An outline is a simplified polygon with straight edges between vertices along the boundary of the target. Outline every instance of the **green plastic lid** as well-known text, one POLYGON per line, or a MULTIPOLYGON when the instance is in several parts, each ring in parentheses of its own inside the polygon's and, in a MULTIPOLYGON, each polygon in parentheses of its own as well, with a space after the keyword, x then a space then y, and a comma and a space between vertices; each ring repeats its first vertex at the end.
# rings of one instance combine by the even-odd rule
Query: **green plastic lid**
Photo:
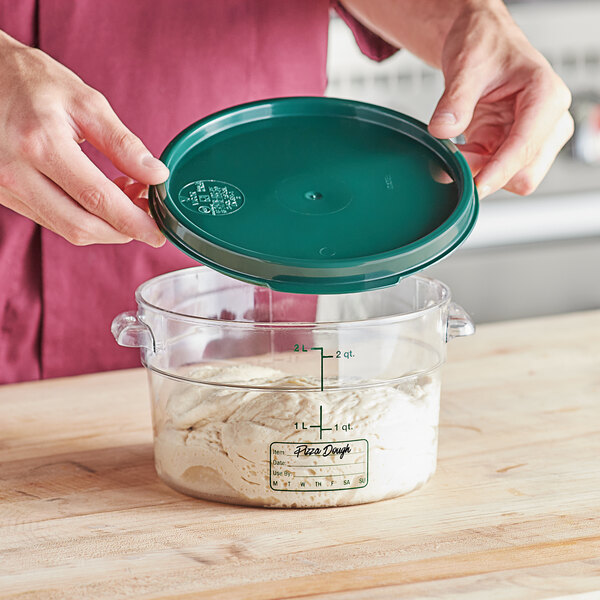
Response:
POLYGON ((234 107, 209 116, 185 129, 167 147, 161 157, 171 172, 166 184, 150 187, 150 211, 167 238, 191 257, 227 275, 279 291, 326 294, 355 292, 389 286, 408 274, 422 269, 452 252, 471 232, 478 214, 478 202, 472 175, 464 158, 451 142, 431 137, 423 123, 395 111, 360 102, 318 97, 300 97, 265 100, 234 107))

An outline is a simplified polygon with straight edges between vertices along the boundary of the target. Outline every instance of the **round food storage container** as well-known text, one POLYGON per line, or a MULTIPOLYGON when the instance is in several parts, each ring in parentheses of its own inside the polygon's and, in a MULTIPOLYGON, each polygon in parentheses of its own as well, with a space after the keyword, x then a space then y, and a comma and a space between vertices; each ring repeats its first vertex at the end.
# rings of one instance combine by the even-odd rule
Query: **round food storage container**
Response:
POLYGON ((367 292, 333 295, 313 295, 278 292, 227 277, 204 266, 161 275, 141 285, 136 292, 138 311, 119 314, 112 323, 112 333, 121 346, 140 347, 142 364, 147 368, 152 405, 156 470, 163 481, 180 492, 210 500, 266 507, 319 507, 357 504, 396 497, 422 486, 434 473, 436 466, 441 373, 448 339, 473 333, 474 327, 465 311, 451 301, 450 291, 442 282, 416 275, 402 279, 397 285, 367 292))

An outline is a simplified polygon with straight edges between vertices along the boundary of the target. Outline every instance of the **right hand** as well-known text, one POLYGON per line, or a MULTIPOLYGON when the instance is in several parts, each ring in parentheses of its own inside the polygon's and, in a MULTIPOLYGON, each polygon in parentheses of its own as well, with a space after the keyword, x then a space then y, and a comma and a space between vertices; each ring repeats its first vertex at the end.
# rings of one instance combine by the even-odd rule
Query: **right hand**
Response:
POLYGON ((165 182, 169 173, 167 167, 152 155, 138 138, 128 130, 115 114, 104 96, 87 85, 72 72, 41 51, 21 44, 0 31, 0 203, 58 234, 75 245, 87 245, 97 243, 126 243, 135 238, 155 247, 163 246, 165 239, 139 199, 146 185, 165 182), (109 158, 114 165, 131 179, 111 181, 88 159, 79 146, 85 139, 109 158))

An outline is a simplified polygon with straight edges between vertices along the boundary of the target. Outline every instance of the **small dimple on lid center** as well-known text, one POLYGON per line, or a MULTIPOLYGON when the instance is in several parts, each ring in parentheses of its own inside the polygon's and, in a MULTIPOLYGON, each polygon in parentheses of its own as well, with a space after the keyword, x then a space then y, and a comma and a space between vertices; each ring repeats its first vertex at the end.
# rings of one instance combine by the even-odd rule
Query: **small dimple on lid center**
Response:
POLYGON ((320 192, 314 191, 307 191, 304 195, 305 198, 309 200, 318 200, 323 198, 323 196, 320 192))

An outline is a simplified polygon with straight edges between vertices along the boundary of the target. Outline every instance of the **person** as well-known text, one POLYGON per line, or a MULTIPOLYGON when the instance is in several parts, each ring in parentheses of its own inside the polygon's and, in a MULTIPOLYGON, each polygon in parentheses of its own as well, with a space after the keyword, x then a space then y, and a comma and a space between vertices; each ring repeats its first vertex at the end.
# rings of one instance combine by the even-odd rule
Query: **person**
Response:
POLYGON ((0 383, 4 383, 134 366, 139 365, 139 353, 117 348, 108 329, 114 315, 132 306, 135 286, 157 274, 196 264, 165 241, 147 210, 147 185, 165 182, 169 171, 156 157, 178 131, 209 113, 243 102, 276 96, 321 95, 324 91, 329 12, 332 5, 352 29, 361 49, 371 58, 381 61, 403 47, 443 71, 446 87, 428 126, 432 135, 442 138, 465 135, 464 153, 470 163, 481 197, 503 188, 524 195, 534 190, 573 131, 569 90, 515 24, 501 0, 256 0, 182 1, 102 0, 0 0, 0 383))

